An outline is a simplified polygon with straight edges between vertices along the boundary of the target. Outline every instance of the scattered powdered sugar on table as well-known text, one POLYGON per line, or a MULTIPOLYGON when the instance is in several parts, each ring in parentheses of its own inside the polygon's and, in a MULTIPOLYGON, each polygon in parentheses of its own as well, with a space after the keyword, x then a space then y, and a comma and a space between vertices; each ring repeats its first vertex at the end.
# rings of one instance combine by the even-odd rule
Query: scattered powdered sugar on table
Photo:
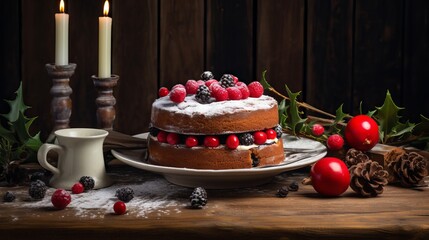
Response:
MULTIPOLYGON (((132 214, 138 217, 146 218, 149 213, 155 213, 159 215, 167 215, 171 213, 179 213, 188 203, 186 197, 181 197, 189 195, 191 190, 168 183, 164 178, 155 178, 143 182, 130 184, 120 183, 114 185, 103 189, 93 190, 79 194, 71 194, 72 201, 66 208, 72 208, 76 212, 76 216, 88 218, 102 218, 107 214, 113 213, 113 205, 118 200, 115 195, 117 189, 123 187, 129 187, 133 189, 134 193, 134 197, 130 202, 126 203, 128 214, 132 214)), ((51 197, 55 189, 49 188, 44 199, 37 201, 31 201, 21 202, 16 207, 45 208, 52 208, 51 197)))

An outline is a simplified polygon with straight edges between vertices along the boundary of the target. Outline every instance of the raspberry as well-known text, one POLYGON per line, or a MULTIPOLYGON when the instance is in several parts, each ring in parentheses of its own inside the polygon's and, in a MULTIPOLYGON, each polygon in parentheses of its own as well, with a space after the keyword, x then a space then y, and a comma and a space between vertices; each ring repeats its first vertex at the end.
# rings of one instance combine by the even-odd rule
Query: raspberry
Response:
POLYGON ((165 143, 167 142, 167 137, 168 133, 163 131, 161 131, 157 134, 157 138, 158 142, 165 143))
POLYGON ((205 85, 205 81, 201 80, 198 80, 197 82, 198 86, 203 85, 205 85))
POLYGON ((180 103, 183 102, 186 96, 186 89, 181 87, 176 87, 175 89, 174 87, 170 93, 170 100, 176 103, 180 103))
POLYGON ((239 138, 240 138, 240 144, 248 146, 253 144, 254 142, 254 138, 252 134, 248 133, 244 133, 242 134, 241 134, 239 138))
POLYGON ((176 133, 168 133, 167 138, 167 142, 172 145, 175 145, 179 143, 179 135, 176 133))
POLYGON ((215 147, 219 146, 220 142, 219 143, 219 138, 215 136, 206 136, 204 139, 204 145, 207 147, 215 147))
POLYGON ((75 183, 72 187, 71 190, 73 194, 79 194, 83 192, 84 192, 84 186, 79 182, 75 183))
POLYGON ((83 186, 85 191, 90 190, 92 190, 94 188, 95 184, 95 182, 93 178, 89 176, 82 176, 79 181, 83 186))
POLYGON ((262 85, 259 82, 255 81, 248 85, 248 88, 250 93, 250 97, 257 98, 261 97, 263 93, 264 90, 262 85))
POLYGON ((215 83, 217 83, 219 82, 215 79, 209 79, 211 80, 207 80, 205 83, 206 86, 209 87, 210 90, 210 86, 215 83))
POLYGON ((64 209, 70 204, 71 200, 71 195, 66 191, 62 189, 57 189, 53 194, 51 198, 51 201, 54 207, 58 209, 64 209))
POLYGON ((191 148, 198 145, 198 139, 194 136, 188 136, 185 141, 186 146, 190 148, 191 148))
POLYGON ((182 84, 177 84, 173 86, 171 90, 178 88, 182 88, 185 89, 185 86, 182 84))
POLYGON ((206 81, 207 80, 213 79, 214 77, 213 73, 210 71, 205 71, 201 74, 200 78, 201 76, 201 79, 206 81))
POLYGON ((233 79, 233 82, 236 84, 239 80, 236 76, 232 75, 231 75, 233 79))
POLYGON ((169 90, 165 87, 161 87, 158 92, 159 97, 163 97, 168 95, 169 94, 169 90))
POLYGON ((134 198, 134 192, 132 188, 128 187, 124 187, 116 190, 116 192, 115 196, 120 200, 124 202, 128 202, 134 198))
POLYGON ((243 84, 237 85, 237 88, 241 91, 242 95, 242 99, 246 99, 250 96, 250 92, 246 84, 242 83, 243 84))
POLYGON ((219 83, 222 87, 226 88, 235 86, 235 84, 233 78, 231 74, 224 74, 219 81, 219 83))
POLYGON ((43 181, 39 180, 37 180, 30 183, 29 191, 28 191, 31 198, 38 200, 43 199, 45 196, 47 190, 47 186, 46 185, 43 181))
POLYGON ((238 137, 235 135, 229 135, 226 140, 226 146, 230 149, 236 149, 239 145, 240 143, 238 137))
POLYGON ((327 141, 327 145, 330 150, 339 150, 343 147, 344 143, 344 140, 342 136, 338 134, 334 134, 330 136, 329 137, 327 141))
POLYGON ((230 87, 226 88, 226 89, 228 93, 228 98, 231 100, 238 100, 242 99, 242 94, 240 90, 236 87, 230 87))
POLYGON ((258 131, 253 134, 254 139, 254 143, 260 145, 264 144, 266 142, 267 138, 267 137, 266 133, 261 131, 258 131))
POLYGON ((125 203, 121 201, 117 201, 114 205, 113 207, 114 211, 117 215, 121 215, 125 213, 126 213, 126 207, 125 203))
POLYGON ((222 88, 222 86, 217 82, 215 83, 214 83, 209 86, 209 90, 212 92, 216 90, 218 88, 222 88))
POLYGON ((277 134, 275 130, 273 129, 267 129, 265 132, 268 140, 269 139, 275 139, 277 136, 277 134))
POLYGON ((188 95, 193 94, 195 94, 197 91, 199 84, 198 85, 197 81, 193 80, 188 80, 185 85, 186 92, 188 95))
MULTIPOLYGON (((228 100, 228 91, 224 88, 219 85, 219 87, 213 87, 213 91, 212 94, 216 101, 223 101, 228 100)), ((215 85, 214 83, 212 86, 215 85)))
POLYGON ((315 136, 319 136, 323 135, 325 129, 324 128, 321 124, 314 124, 312 127, 312 134, 315 136))
POLYGON ((198 88, 198 89, 195 96, 196 100, 201 103, 209 103, 210 101, 211 94, 209 89, 208 87, 204 85, 200 85, 198 88))

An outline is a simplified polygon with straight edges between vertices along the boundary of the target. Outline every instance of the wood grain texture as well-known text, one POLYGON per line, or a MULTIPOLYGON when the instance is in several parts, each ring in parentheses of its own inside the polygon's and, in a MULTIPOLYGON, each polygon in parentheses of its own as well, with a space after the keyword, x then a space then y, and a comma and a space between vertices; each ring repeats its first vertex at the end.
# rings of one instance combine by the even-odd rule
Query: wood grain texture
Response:
POLYGON ((114 92, 117 99, 117 116, 115 124, 115 130, 129 134, 137 134, 148 130, 150 117, 151 105, 154 99, 157 98, 158 78, 158 1, 154 0, 136 0, 132 1, 114 1, 112 6, 113 10, 113 23, 112 44, 117 47, 113 48, 112 59, 113 73, 118 74, 120 78, 118 85, 114 92))
POLYGON ((352 101, 351 89, 352 79, 353 13, 353 1, 334 0, 328 1, 324 1, 308 0, 307 58, 306 73, 306 100, 310 104, 331 113, 335 113, 336 109, 342 104, 345 112, 350 112, 352 101))
POLYGON ((403 29, 403 0, 381 1, 363 0, 361 1, 356 1, 354 51, 353 90, 352 94, 353 98, 353 112, 358 113, 360 102, 363 101, 363 112, 374 109, 377 106, 382 106, 387 90, 392 94, 393 99, 401 99, 402 97, 400 90, 402 81, 403 29))
POLYGON ((185 84, 188 79, 199 79, 200 75, 204 69, 204 1, 196 0, 181 1, 169 0, 160 0, 160 54, 160 68, 159 66, 160 85, 170 88, 178 83, 185 84))
MULTIPOLYGON (((237 239, 408 239, 427 239, 429 235, 429 189, 412 190, 388 185, 383 194, 374 198, 360 198, 350 188, 341 197, 325 198, 317 194, 311 186, 304 186, 300 184, 298 192, 290 192, 286 198, 274 197, 277 189, 294 181, 300 181, 309 172, 299 171, 277 176, 272 182, 258 187, 227 190, 208 190, 208 204, 201 210, 190 209, 186 207, 189 202, 189 195, 192 189, 182 189, 179 193, 167 197, 167 201, 176 200, 179 205, 153 211, 143 217, 137 215, 131 208, 128 214, 120 216, 114 215, 108 210, 92 209, 90 215, 80 215, 78 209, 71 207, 61 211, 56 211, 49 207, 36 208, 10 207, 10 203, 0 202, 0 230, 3 239, 19 239, 31 236, 32 239, 44 239, 48 236, 64 239, 119 239, 132 239, 143 235, 145 239, 162 239, 166 238, 183 239, 201 238, 206 239, 217 239, 225 237, 237 239)), ((131 171, 127 168, 110 167, 110 171, 121 177, 119 181, 125 185, 154 180, 160 176, 142 171, 131 171)), ((20 196, 26 193, 25 187, 12 189, 20 196)), ((10 189, 0 187, 0 196, 10 189)), ((140 197, 137 192, 136 198, 140 197)))
POLYGON ((257 4, 257 36, 256 43, 257 47, 256 64, 256 69, 257 79, 261 80, 261 74, 264 70, 268 70, 267 75, 268 80, 272 86, 282 92, 285 92, 284 87, 285 83, 293 92, 302 91, 304 86, 304 77, 303 73, 304 61, 304 19, 305 1, 299 1, 292 0, 288 1, 272 0, 259 0, 257 4))
POLYGON ((229 73, 236 75, 242 81, 248 83, 255 80, 255 76, 253 76, 253 61, 254 57, 253 48, 254 41, 253 40, 253 0, 209 0, 207 3, 206 49, 207 53, 206 60, 206 69, 212 71, 215 75, 216 80, 221 78, 222 74, 229 73))

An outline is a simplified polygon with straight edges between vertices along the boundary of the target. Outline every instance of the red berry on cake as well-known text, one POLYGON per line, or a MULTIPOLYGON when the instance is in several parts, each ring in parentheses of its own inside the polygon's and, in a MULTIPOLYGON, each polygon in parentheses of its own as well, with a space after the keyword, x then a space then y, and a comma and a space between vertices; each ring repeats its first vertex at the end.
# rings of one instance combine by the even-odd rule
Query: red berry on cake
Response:
POLYGON ((159 131, 158 135, 157 133, 157 138, 158 142, 165 143, 167 142, 167 137, 168 133, 163 131, 159 131))
POLYGON ((229 135, 226 140, 226 146, 230 149, 235 149, 239 146, 240 142, 238 137, 236 135, 232 134, 233 135, 229 135))
POLYGON ((186 96, 186 89, 181 87, 176 87, 175 89, 174 87, 170 93, 170 100, 176 103, 180 103, 183 102, 186 96))
POLYGON ((231 75, 235 84, 239 81, 238 77, 237 77, 233 75, 231 75))
POLYGON ((197 81, 198 85, 198 86, 203 85, 205 85, 205 81, 201 80, 199 80, 197 81))
MULTIPOLYGON (((212 94, 212 98, 213 96, 216 100, 217 101, 224 101, 229 99, 228 95, 228 91, 224 88, 217 84, 219 86, 217 87, 213 87, 212 94)), ((212 86, 215 85, 214 83, 212 86)))
POLYGON ((173 86, 171 90, 178 88, 182 88, 185 89, 185 86, 182 84, 177 84, 173 86))
POLYGON ((193 94, 195 94, 197 91, 199 84, 198 85, 197 81, 193 80, 188 80, 185 85, 186 92, 188 95, 193 94))
POLYGON ((267 129, 265 132, 268 140, 269 139, 275 139, 277 136, 277 134, 275 130, 273 129, 267 129))
POLYGON ((216 90, 218 88, 224 88, 217 82, 214 83, 209 86, 209 90, 212 92, 216 90))
POLYGON ((267 139, 267 134, 265 132, 261 131, 258 131, 253 134, 254 139, 254 143, 260 145, 261 145, 265 143, 267 139))
POLYGON ((163 97, 168 95, 169 94, 169 90, 165 87, 161 87, 158 92, 159 97, 163 97))
POLYGON ((83 192, 84 192, 84 186, 79 182, 75 183, 72 187, 71 190, 73 194, 79 194, 83 192))
POLYGON ((327 140, 327 145, 330 150, 335 150, 333 151, 340 150, 343 146, 344 144, 344 140, 342 136, 338 134, 334 134, 330 136, 329 136, 327 140))
POLYGON ((219 82, 215 79, 209 79, 211 80, 207 80, 205 83, 206 86, 209 87, 210 90, 210 86, 215 83, 217 83, 219 82))
POLYGON ((319 136, 323 135, 325 129, 324 128, 321 124, 314 124, 312 127, 312 134, 315 136, 319 136))
POLYGON ((207 147, 215 147, 219 146, 220 142, 218 137, 214 136, 206 136, 204 139, 204 145, 207 147))
POLYGON ((188 136, 185 141, 186 146, 190 148, 191 148, 198 145, 198 139, 194 136, 188 136))
POLYGON ((172 144, 170 145, 175 145, 179 143, 180 139, 179 140, 179 135, 176 133, 168 133, 167 138, 167 143, 172 144))
POLYGON ((71 195, 66 191, 62 189, 57 189, 53 194, 51 198, 51 201, 54 207, 58 209, 64 209, 70 204, 71 200, 71 195))
POLYGON ((238 100, 242 99, 242 94, 240 90, 236 87, 230 87, 226 88, 226 89, 228 93, 228 96, 229 100, 238 100))
POLYGON ((121 201, 117 201, 114 205, 113 207, 114 211, 117 215, 121 215, 125 213, 126 213, 126 207, 125 203, 121 201))
POLYGON ((241 91, 242 95, 242 99, 246 99, 250 96, 250 92, 246 84, 241 82, 238 82, 243 84, 237 85, 236 85, 239 90, 241 91))
POLYGON ((255 81, 248 85, 248 88, 250 93, 250 97, 257 98, 261 97, 263 95, 263 91, 264 91, 263 87, 259 82, 255 81))

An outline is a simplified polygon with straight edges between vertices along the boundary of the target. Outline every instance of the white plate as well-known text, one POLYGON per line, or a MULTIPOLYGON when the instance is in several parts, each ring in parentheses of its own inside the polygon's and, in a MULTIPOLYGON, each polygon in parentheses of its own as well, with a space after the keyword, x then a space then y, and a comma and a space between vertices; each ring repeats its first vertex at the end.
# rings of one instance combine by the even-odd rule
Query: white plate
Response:
MULTIPOLYGON (((233 188, 257 186, 271 181, 273 177, 281 173, 301 168, 312 164, 325 156, 327 152, 325 146, 319 142, 303 138, 298 138, 288 135, 283 134, 284 145, 285 149, 296 149, 297 145, 302 150, 287 154, 284 162, 278 165, 267 167, 243 169, 213 170, 208 170, 160 166, 147 163, 144 159, 145 154, 143 150, 132 150, 120 151, 112 150, 112 154, 119 160, 131 166, 141 169, 161 174, 170 182, 179 185, 189 187, 196 187, 200 186, 209 189, 218 189, 233 188)), ((147 138, 148 133, 144 133, 135 136, 142 138, 147 138)))

